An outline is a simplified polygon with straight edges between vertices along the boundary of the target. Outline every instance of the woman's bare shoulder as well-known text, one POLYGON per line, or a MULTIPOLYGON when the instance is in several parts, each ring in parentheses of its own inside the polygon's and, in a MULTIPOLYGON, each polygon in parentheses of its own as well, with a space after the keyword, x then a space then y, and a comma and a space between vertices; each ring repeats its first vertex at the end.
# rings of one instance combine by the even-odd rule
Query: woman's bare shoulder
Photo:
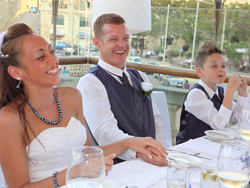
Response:
POLYGON ((10 131, 14 132, 16 131, 20 131, 22 130, 22 126, 20 126, 21 124, 19 114, 17 110, 13 104, 9 104, 0 109, 0 126, 1 132, 10 131))
POLYGON ((61 87, 56 87, 55 90, 57 93, 65 98, 65 97, 67 98, 71 98, 71 100, 75 99, 72 97, 77 97, 77 98, 81 96, 81 94, 79 90, 73 87, 67 86, 59 86, 61 87))

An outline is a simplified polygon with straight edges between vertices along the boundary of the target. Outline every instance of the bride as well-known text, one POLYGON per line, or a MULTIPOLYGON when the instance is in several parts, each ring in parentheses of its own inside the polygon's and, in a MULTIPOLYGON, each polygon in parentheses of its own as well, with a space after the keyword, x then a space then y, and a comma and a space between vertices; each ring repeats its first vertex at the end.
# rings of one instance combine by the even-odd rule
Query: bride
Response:
MULTIPOLYGON (((90 145, 90 141, 86 132, 80 92, 76 89, 71 87, 53 87, 60 83, 59 70, 59 61, 54 52, 51 45, 41 36, 33 32, 31 28, 22 23, 18 23, 9 27, 7 32, 0 33, 0 131, 0 162, 8 187, 13 188, 42 187, 51 188, 65 185, 65 180, 67 164, 73 147, 86 145, 90 145), (55 178, 51 178, 54 174, 55 178)), ((106 175, 113 165, 113 158, 121 154, 130 148, 149 157, 152 160, 160 160, 152 158, 152 154, 146 148, 153 147, 156 154, 162 158, 166 155, 161 143, 151 138, 139 138, 132 137, 110 145, 101 147, 104 152, 106 168, 106 175)))

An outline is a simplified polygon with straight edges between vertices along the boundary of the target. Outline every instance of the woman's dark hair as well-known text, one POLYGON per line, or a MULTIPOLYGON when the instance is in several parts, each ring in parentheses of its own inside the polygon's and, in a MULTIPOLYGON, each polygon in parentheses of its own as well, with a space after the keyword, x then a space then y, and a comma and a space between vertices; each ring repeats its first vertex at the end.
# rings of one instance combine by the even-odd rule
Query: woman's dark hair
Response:
POLYGON ((7 58, 0 58, 0 109, 8 104, 12 102, 15 106, 19 114, 20 120, 24 129, 23 141, 23 145, 26 146, 26 141, 30 142, 30 138, 28 134, 28 128, 34 134, 33 130, 31 128, 29 123, 26 118, 26 114, 24 109, 26 97, 22 87, 25 87, 21 84, 20 89, 15 89, 19 81, 11 77, 8 72, 8 66, 22 67, 21 57, 22 53, 22 49, 21 45, 23 38, 23 36, 34 33, 34 32, 30 27, 23 23, 18 23, 8 27, 7 33, 5 34, 2 47, 0 50, 3 54, 7 54, 10 56, 7 58))

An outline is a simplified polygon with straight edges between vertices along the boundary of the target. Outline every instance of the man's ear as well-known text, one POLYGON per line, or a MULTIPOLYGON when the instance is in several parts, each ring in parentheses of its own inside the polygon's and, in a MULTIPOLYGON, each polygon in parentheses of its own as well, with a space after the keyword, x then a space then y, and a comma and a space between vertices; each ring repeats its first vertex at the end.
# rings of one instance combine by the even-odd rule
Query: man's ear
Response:
POLYGON ((23 78, 22 69, 18 67, 13 66, 9 66, 8 68, 8 72, 12 78, 18 80, 22 80, 23 78))
POLYGON ((94 36, 93 41, 94 45, 98 48, 99 51, 100 49, 100 44, 101 42, 99 38, 95 37, 94 36))
POLYGON ((198 77, 203 77, 202 68, 201 67, 197 67, 196 69, 196 73, 200 76, 198 77))

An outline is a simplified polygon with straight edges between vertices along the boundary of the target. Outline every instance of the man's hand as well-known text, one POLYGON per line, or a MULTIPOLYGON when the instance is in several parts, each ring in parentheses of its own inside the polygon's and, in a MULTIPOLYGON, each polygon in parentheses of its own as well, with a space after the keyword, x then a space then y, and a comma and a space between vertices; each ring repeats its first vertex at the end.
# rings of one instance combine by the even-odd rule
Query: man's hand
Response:
POLYGON ((142 153, 137 152, 136 155, 137 158, 140 158, 146 162, 149 163, 160 166, 164 166, 168 165, 168 161, 167 161, 165 153, 163 156, 157 149, 156 149, 150 146, 149 145, 146 149, 150 154, 152 157, 152 159, 150 159, 150 157, 142 153))
POLYGON ((166 149, 164 148, 160 142, 150 137, 135 137, 127 139, 128 143, 128 146, 139 153, 142 154, 150 160, 151 160, 154 158, 155 161, 155 155, 165 158, 167 155, 166 149))

